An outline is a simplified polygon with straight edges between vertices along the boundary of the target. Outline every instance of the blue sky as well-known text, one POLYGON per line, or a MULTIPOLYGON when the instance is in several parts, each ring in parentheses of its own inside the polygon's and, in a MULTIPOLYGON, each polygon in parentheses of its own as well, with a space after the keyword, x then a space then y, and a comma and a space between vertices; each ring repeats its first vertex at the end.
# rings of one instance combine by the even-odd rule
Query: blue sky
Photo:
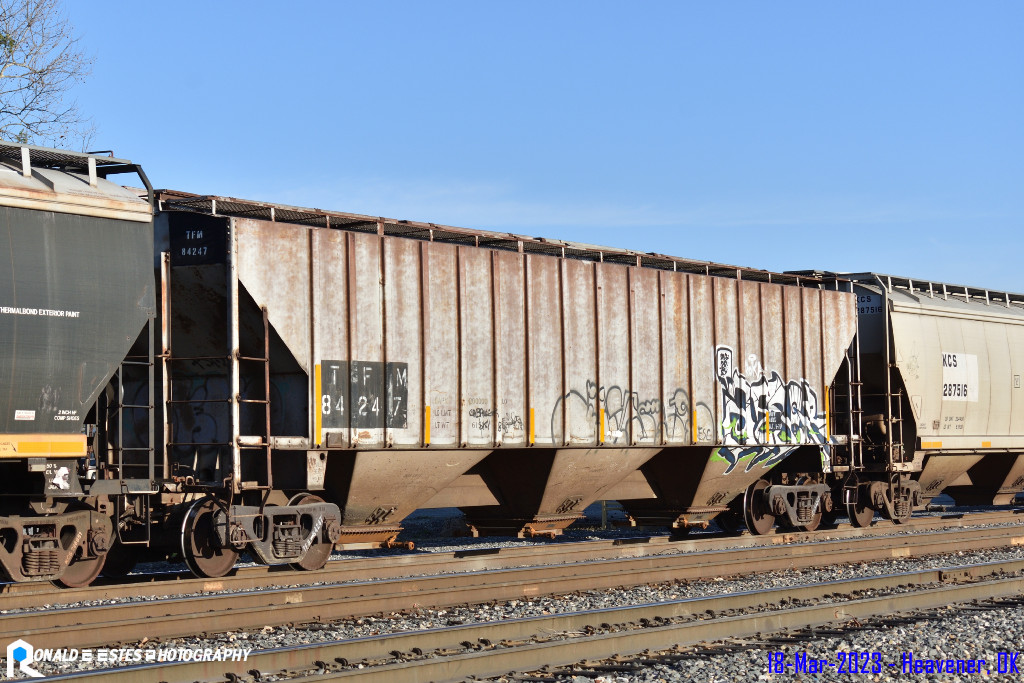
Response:
POLYGON ((1024 2, 731 2, 519 2, 202 2, 148 3, 69 1, 68 12, 94 62, 93 74, 75 96, 99 128, 93 146, 140 162, 158 187, 603 244, 773 270, 797 269, 870 270, 1024 293, 1024 244, 1024 2))

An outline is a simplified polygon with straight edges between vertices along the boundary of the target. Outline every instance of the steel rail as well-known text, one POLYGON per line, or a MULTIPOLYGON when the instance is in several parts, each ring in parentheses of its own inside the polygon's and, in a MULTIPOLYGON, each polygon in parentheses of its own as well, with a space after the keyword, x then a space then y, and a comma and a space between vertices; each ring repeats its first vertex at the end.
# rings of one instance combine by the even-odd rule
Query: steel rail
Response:
POLYGON ((969 528, 987 525, 1013 523, 1024 524, 1024 510, 1009 510, 936 517, 917 517, 897 528, 882 520, 870 528, 856 528, 846 523, 834 529, 811 532, 781 531, 765 536, 742 535, 670 540, 668 536, 641 536, 609 540, 546 544, 521 547, 489 548, 336 560, 315 572, 295 571, 285 566, 239 567, 227 576, 215 579, 196 578, 185 572, 129 577, 130 581, 111 584, 99 584, 77 589, 59 589, 48 583, 17 583, 4 585, 0 594, 0 609, 28 609, 43 604, 71 604, 81 602, 229 591, 245 591, 291 584, 332 583, 458 571, 476 571, 524 566, 531 563, 574 562, 608 558, 638 557, 669 552, 700 552, 734 548, 752 548, 819 541, 823 539, 854 539, 884 537, 905 529, 921 531, 948 528, 969 528))
MULTIPOLYGON (((514 619, 258 651, 245 662, 198 662, 141 665, 73 674, 93 683, 119 683, 127 680, 145 683, 220 680, 232 675, 251 681, 247 673, 257 670, 266 675, 324 672, 302 679, 312 681, 355 677, 367 681, 418 680, 459 680, 470 675, 487 676, 574 663, 584 659, 601 659, 618 654, 626 654, 821 625, 977 600, 1024 594, 1024 577, 1017 576, 966 584, 933 586, 1024 571, 1024 559, 926 570, 678 600, 642 605, 514 619), (819 601, 869 591, 912 586, 927 590, 869 598, 844 600, 765 611, 768 606, 819 601), (413 660, 332 672, 336 662, 366 663, 394 661, 395 656, 413 660), (589 636, 583 633, 609 629, 613 624, 618 630, 589 636), (729 612, 759 610, 751 614, 730 615, 729 612), (663 623, 680 617, 688 620, 681 623, 663 623), (435 653, 431 658, 419 658, 422 653, 435 653)), ((72 675, 53 678, 64 681, 72 675)))
POLYGON ((379 613, 524 598, 586 590, 612 589, 623 586, 734 575, 756 571, 761 572, 949 552, 951 546, 964 551, 1024 544, 1024 528, 1012 526, 978 530, 972 529, 944 530, 905 536, 868 538, 853 546, 843 540, 700 553, 599 560, 578 563, 315 586, 281 588, 242 593, 22 612, 0 615, 0 638, 29 640, 36 647, 87 647, 192 635, 199 631, 214 633, 290 623, 308 623, 379 613))
POLYGON ((617 654, 632 654, 647 650, 666 650, 677 646, 733 638, 739 638, 812 626, 821 626, 903 612, 935 608, 980 599, 991 599, 1024 594, 1024 578, 1005 578, 960 586, 944 587, 918 592, 796 608, 787 610, 669 625, 619 633, 612 633, 457 655, 449 657, 326 674, 310 679, 320 681, 358 678, 362 683, 387 682, 398 680, 460 681, 470 676, 495 676, 514 670, 536 668, 538 661, 550 666, 563 666, 585 659, 605 658, 617 654))

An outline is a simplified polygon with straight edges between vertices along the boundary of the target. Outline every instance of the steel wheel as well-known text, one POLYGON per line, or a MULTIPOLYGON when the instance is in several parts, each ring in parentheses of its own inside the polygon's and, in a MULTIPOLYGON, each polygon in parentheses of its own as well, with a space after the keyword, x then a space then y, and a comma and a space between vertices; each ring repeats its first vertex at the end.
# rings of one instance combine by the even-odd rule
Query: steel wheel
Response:
POLYGON ((894 516, 890 517, 887 513, 883 515, 888 518, 894 525, 899 525, 907 523, 910 519, 910 515, 903 517, 894 516))
POLYGON ((182 556, 189 569, 199 577, 215 578, 223 576, 231 570, 238 558, 238 551, 230 547, 224 548, 219 545, 213 526, 213 518, 219 507, 215 499, 210 496, 197 501, 190 507, 185 517, 182 528, 181 543, 182 556))
POLYGON ((104 577, 113 578, 122 578, 129 574, 136 565, 138 558, 134 550, 119 542, 115 541, 113 545, 106 555, 106 560, 101 573, 104 577))
MULTIPOLYGON (((289 564, 293 569, 310 571, 319 569, 325 566, 333 550, 333 544, 323 542, 318 538, 314 538, 312 543, 300 561, 289 564)), ((325 502, 320 498, 312 494, 305 493, 296 495, 289 501, 289 505, 298 505, 325 502)), ((312 532, 311 528, 305 531, 312 532)))
POLYGON ((742 511, 730 509, 717 515, 714 520, 722 531, 728 534, 737 534, 742 530, 744 523, 744 517, 742 511))
POLYGON ((828 528, 835 528, 838 515, 837 509, 833 508, 832 512, 823 512, 821 518, 819 527, 828 528))
POLYGON ((846 512, 853 526, 862 528, 870 526, 874 517, 874 509, 860 501, 863 496, 858 495, 858 503, 846 503, 846 512))
POLYGON ((80 559, 81 547, 76 552, 76 557, 71 562, 61 577, 57 579, 57 583, 67 588, 78 588, 86 586, 93 582, 99 575, 103 569, 107 554, 101 554, 94 558, 80 559))
POLYGON ((763 493, 770 485, 767 480, 759 479, 749 486, 744 496, 743 507, 744 519, 751 534, 756 535, 763 535, 770 532, 775 522, 775 516, 771 512, 763 493))
POLYGON ((832 506, 830 511, 825 511, 824 506, 825 501, 823 498, 821 503, 822 517, 820 527, 832 529, 838 525, 836 521, 842 509, 841 502, 843 498, 843 493, 842 488, 832 488, 827 495, 830 497, 832 506))

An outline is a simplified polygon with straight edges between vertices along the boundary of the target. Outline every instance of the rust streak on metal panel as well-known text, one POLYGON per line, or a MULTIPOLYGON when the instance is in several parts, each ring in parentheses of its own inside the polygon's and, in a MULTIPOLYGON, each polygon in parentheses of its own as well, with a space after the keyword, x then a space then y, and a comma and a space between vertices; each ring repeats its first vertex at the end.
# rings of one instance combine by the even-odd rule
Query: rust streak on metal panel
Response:
MULTIPOLYGON (((310 443, 319 446, 322 441, 321 418, 319 418, 321 412, 320 379, 320 366, 318 362, 317 349, 319 340, 316 320, 321 314, 316 308, 317 278, 319 274, 316 261, 316 230, 309 229, 307 235, 307 261, 308 273, 307 304, 310 321, 308 328, 309 333, 308 358, 309 366, 316 374, 314 381, 307 383, 307 399, 311 408, 307 417, 307 430, 314 430, 310 435, 310 443), (310 386, 317 383, 316 388, 310 386)), ((267 414, 266 421, 268 432, 267 436, 268 442, 270 437, 270 406, 271 392, 268 384, 264 398, 268 401, 266 405, 267 414)), ((267 347, 264 356, 267 360, 269 370, 270 355, 268 334, 266 341, 267 347)), ((269 371, 266 377, 269 383, 269 371)))
POLYGON ((492 289, 493 282, 492 259, 487 250, 459 247, 460 268, 461 326, 461 344, 463 352, 460 412, 460 419, 464 422, 460 432, 462 442, 469 446, 492 446, 494 429, 493 408, 490 398, 493 394, 493 365, 494 353, 492 289))
MULTIPOLYGON (((567 354, 566 321, 568 298, 565 291, 566 285, 565 271, 568 266, 568 262, 564 258, 558 262, 560 307, 559 311, 560 339, 560 367, 562 379, 561 396, 567 396, 569 391, 567 375, 568 371, 567 354)), ((570 432, 567 401, 561 401, 562 425, 561 445, 568 445, 570 432)), ((552 427, 552 443, 555 443, 554 432, 552 427)))
MULTIPOLYGON (((805 347, 805 373, 803 378, 820 401, 827 386, 824 376, 821 340, 822 331, 821 290, 804 288, 804 319, 802 328, 805 347)), ((814 412, 820 410, 821 405, 814 405, 814 412)))
POLYGON ((321 364, 317 362, 314 366, 314 400, 315 430, 313 442, 315 446, 319 447, 324 441, 322 433, 322 379, 321 364))
POLYGON ((685 321, 685 334, 679 335, 686 340, 686 367, 685 380, 687 384, 689 405, 692 410, 691 437, 691 445, 697 445, 697 416, 693 372, 694 374, 692 343, 693 328, 691 284, 691 275, 687 273, 681 274, 683 282, 682 296, 685 302, 686 310, 682 317, 685 321))
POLYGON ((696 412, 696 443, 714 442, 717 431, 717 383, 714 359, 715 345, 714 316, 714 306, 711 283, 711 278, 701 275, 690 275, 690 378, 692 390, 691 402, 696 412), (701 407, 708 413, 706 426, 702 421, 701 407))
MULTIPOLYGON (((601 418, 600 430, 597 436, 595 445, 603 446, 605 442, 605 437, 603 420, 604 414, 604 407, 600 387, 604 384, 601 369, 601 363, 603 348, 601 341, 601 331, 604 323, 601 308, 601 287, 600 272, 596 264, 590 264, 590 274, 592 279, 593 297, 593 311, 595 324, 593 329, 594 349, 593 355, 594 363, 594 388, 596 393, 594 405, 599 407, 601 418)), ((599 263, 603 263, 603 253, 599 263)))
POLYGON ((423 244, 424 262, 424 335, 426 346, 423 357, 426 391, 431 410, 431 441, 434 446, 456 447, 459 439, 458 404, 461 358, 459 348, 460 330, 458 302, 459 293, 458 272, 458 246, 439 242, 423 244))
POLYGON ((425 271, 424 254, 427 244, 420 244, 418 250, 419 294, 418 304, 419 318, 419 356, 420 360, 418 373, 420 380, 420 396, 423 413, 422 445, 426 447, 430 445, 430 408, 428 404, 426 367, 427 343, 426 323, 427 280, 425 271))
POLYGON ((535 441, 531 388, 531 362, 530 343, 531 317, 529 287, 530 257, 524 253, 522 239, 518 243, 518 249, 522 263, 522 275, 520 283, 523 299, 523 339, 524 369, 523 392, 523 405, 528 422, 527 429, 527 442, 529 446, 533 446, 535 441))
POLYGON ((809 293, 801 287, 800 291, 801 305, 801 315, 800 334, 802 362, 802 371, 800 376, 805 379, 808 375, 808 365, 806 336, 807 332, 806 328, 807 326, 806 301, 809 293))
MULTIPOLYGON (((381 367, 386 369, 388 365, 388 345, 389 335, 387 295, 390 284, 388 280, 387 255, 390 239, 384 235, 384 222, 379 219, 378 224, 377 266, 379 274, 377 293, 379 303, 380 325, 380 359, 381 367)), ((383 403, 382 408, 386 418, 381 422, 381 440, 384 447, 392 446, 392 431, 388 426, 386 417, 389 407, 388 384, 385 371, 381 373, 381 385, 378 390, 383 403)))
POLYGON ((456 347, 457 351, 456 366, 455 401, 453 406, 454 422, 457 447, 465 447, 466 443, 462 405, 464 399, 463 391, 465 351, 463 343, 463 330, 462 285, 463 276, 462 271, 462 247, 455 247, 455 272, 454 290, 455 296, 454 307, 455 313, 456 347))
MULTIPOLYGON (((635 306, 635 295, 632 278, 634 268, 626 268, 627 337, 625 347, 626 357, 627 389, 633 396, 637 396, 637 389, 633 363, 636 356, 636 350, 634 346, 637 335, 635 327, 637 312, 635 306)), ((636 417, 633 412, 636 407, 633 400, 629 400, 627 406, 628 413, 627 418, 628 432, 626 443, 634 446, 637 442, 637 437, 632 420, 636 417)), ((636 270, 640 267, 639 255, 637 259, 636 270)))
POLYGON ((406 448, 420 446, 422 437, 422 428, 419 422, 423 414, 421 375, 416 369, 422 367, 421 302, 421 245, 413 241, 389 236, 384 238, 385 318, 386 322, 385 345, 385 387, 387 407, 386 415, 387 445, 406 448))
POLYGON ((494 396, 495 442, 500 441, 504 446, 526 444, 525 417, 526 413, 525 364, 526 355, 524 262, 522 254, 495 250, 494 255, 494 284, 496 293, 494 300, 495 379, 494 396))
MULTIPOLYGON (((639 400, 643 384, 642 375, 635 366, 639 353, 639 333, 637 329, 641 315, 636 306, 636 292, 634 288, 634 272, 640 270, 638 261, 637 266, 627 268, 626 277, 626 293, 627 341, 625 346, 626 356, 627 387, 630 393, 629 408, 630 427, 627 443, 632 446, 638 443, 637 431, 633 421, 639 413, 637 404, 633 399, 639 400)), ((661 394, 655 392, 656 397, 661 394)))
MULTIPOLYGON (((804 352, 802 332, 803 323, 802 306, 802 289, 794 287, 784 287, 784 312, 786 343, 786 363, 787 379, 794 379, 804 377, 804 352)), ((786 401, 785 414, 787 420, 792 420, 792 402, 786 401)))
MULTIPOLYGON (((345 359, 351 363, 355 346, 353 338, 353 324, 355 320, 355 312, 357 289, 357 285, 354 262, 355 258, 355 233, 349 233, 346 238, 345 259, 345 278, 347 290, 345 304, 347 310, 345 318, 347 355, 345 359)), ((346 413, 346 444, 353 447, 357 446, 357 440, 352 418, 353 410, 352 411, 353 402, 350 389, 350 382, 343 382, 343 389, 349 409, 346 413)))
POLYGON ((667 395, 667 388, 665 384, 665 369, 666 361, 664 351, 664 326, 659 322, 665 319, 665 296, 663 288, 663 271, 656 272, 658 315, 657 335, 658 347, 658 378, 659 398, 661 402, 661 422, 660 439, 656 440, 657 445, 666 445, 668 437, 666 427, 667 413, 664 402, 667 395))
POLYGON ((527 282, 528 304, 530 308, 529 332, 527 336, 527 347, 530 365, 529 405, 534 415, 532 428, 534 442, 559 446, 565 432, 564 417, 565 378, 563 336, 561 261, 548 256, 530 255, 527 262, 529 276, 527 282))
POLYGON ((497 428, 499 403, 498 388, 499 384, 498 359, 499 348, 501 340, 498 333, 499 325, 497 318, 499 311, 497 302, 500 294, 499 269, 496 263, 498 255, 497 250, 492 250, 490 254, 490 275, 489 281, 490 291, 491 319, 491 365, 490 388, 491 433, 490 446, 496 447, 501 445, 502 437, 497 428))
POLYGON ((828 445, 830 438, 829 394, 833 370, 827 364, 827 355, 825 322, 826 318, 826 291, 818 288, 818 312, 819 366, 824 406, 825 424, 824 443, 828 445))
POLYGON ((431 329, 432 325, 431 286, 429 275, 432 263, 431 258, 433 243, 433 231, 431 231, 431 241, 420 245, 421 259, 421 315, 422 325, 421 329, 423 350, 422 358, 423 400, 426 409, 424 439, 426 447, 430 445, 430 432, 432 417, 429 404, 433 404, 434 399, 431 392, 433 388, 432 365, 430 361, 432 354, 432 338, 431 329))

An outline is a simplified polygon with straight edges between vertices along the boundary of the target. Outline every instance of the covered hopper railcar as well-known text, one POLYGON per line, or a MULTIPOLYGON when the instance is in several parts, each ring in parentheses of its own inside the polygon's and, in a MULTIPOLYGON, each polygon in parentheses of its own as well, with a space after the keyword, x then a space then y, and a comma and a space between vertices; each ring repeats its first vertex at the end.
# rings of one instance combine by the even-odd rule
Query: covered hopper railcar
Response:
POLYGON ((1024 391, 1020 382, 1024 371, 1024 295, 868 273, 841 276, 855 282, 858 308, 864 439, 856 458, 862 481, 860 499, 889 517, 906 517, 912 506, 929 501, 941 492, 951 496, 960 504, 1006 505, 1024 488, 1024 391), (892 487, 882 486, 881 472, 888 472, 892 487))
POLYGON ((262 484, 261 466, 282 491, 308 490, 341 509, 340 543, 393 541, 401 519, 419 507, 459 506, 477 532, 555 535, 594 500, 616 497, 639 519, 684 528, 722 513, 760 477, 802 448, 801 468, 774 490, 794 524, 810 525, 829 487, 820 475, 831 448, 828 388, 846 360, 856 323, 854 296, 828 281, 578 245, 182 193, 160 192, 156 242, 169 245, 165 273, 170 335, 166 363, 172 410, 169 466, 207 483, 234 478, 262 484), (223 356, 226 348, 247 357, 269 348, 269 362, 260 368, 237 359, 221 365, 187 359, 223 356), (192 446, 180 434, 195 422, 217 437, 192 446), (209 408, 214 396, 241 396, 237 412, 209 408), (271 398, 268 419, 243 403, 271 398), (204 320, 238 321, 237 325, 203 325, 204 320), (267 441, 268 454, 245 446, 267 441))
POLYGON ((149 409, 153 398, 144 393, 135 404, 117 398, 126 378, 151 388, 154 303, 152 204, 107 179, 111 174, 132 173, 148 184, 139 168, 123 160, 0 143, 0 569, 13 580, 61 579, 69 585, 82 585, 94 579, 118 533, 112 524, 128 502, 140 500, 144 508, 159 486, 148 449, 153 440, 149 409), (144 433, 141 440, 126 439, 121 429, 128 423, 144 433), (123 418, 117 423, 109 406, 120 404, 123 418))
POLYGON ((108 174, 142 171, 127 161, 0 144, 0 264, 0 338, 0 568, 14 580, 59 579, 72 586, 90 582, 101 570, 116 575, 146 553, 177 554, 200 576, 224 575, 244 550, 264 562, 319 569, 335 547, 369 547, 396 542, 402 519, 417 508, 460 507, 475 533, 555 536, 595 500, 619 500, 636 523, 684 530, 708 522, 764 534, 777 522, 810 530, 844 510, 862 526, 878 511, 898 522, 943 489, 963 501, 1004 502, 1024 485, 1024 402, 1014 399, 1024 364, 1017 338, 1024 318, 1022 298, 867 275, 847 277, 818 272, 780 274, 616 249, 171 191, 134 193, 104 180, 108 174))

